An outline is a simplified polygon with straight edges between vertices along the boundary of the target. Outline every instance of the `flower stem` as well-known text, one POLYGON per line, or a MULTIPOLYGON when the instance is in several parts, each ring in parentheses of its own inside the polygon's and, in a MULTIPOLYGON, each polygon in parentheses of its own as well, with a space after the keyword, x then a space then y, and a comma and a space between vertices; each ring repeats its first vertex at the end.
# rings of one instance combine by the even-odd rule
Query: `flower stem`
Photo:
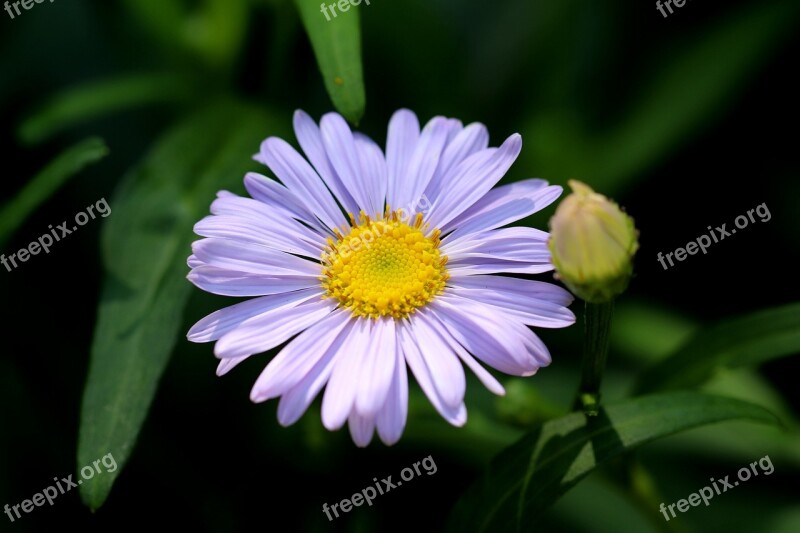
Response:
POLYGON ((603 373, 605 369, 609 344, 614 305, 613 300, 603 303, 595 303, 585 302, 585 330, 581 381, 573 407, 574 410, 582 409, 587 416, 595 416, 599 413, 600 401, 600 387, 603 373))

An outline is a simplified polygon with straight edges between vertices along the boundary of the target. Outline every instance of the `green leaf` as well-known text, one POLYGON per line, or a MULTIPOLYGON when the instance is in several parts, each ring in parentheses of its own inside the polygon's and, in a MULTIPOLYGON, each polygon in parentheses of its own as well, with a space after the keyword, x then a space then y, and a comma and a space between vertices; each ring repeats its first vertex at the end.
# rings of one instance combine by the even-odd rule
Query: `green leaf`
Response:
POLYGON ((56 96, 23 122, 18 129, 17 134, 21 141, 27 144, 39 143, 68 128, 103 115, 147 104, 170 102, 183 102, 193 94, 190 84, 182 78, 172 75, 148 74, 144 75, 133 75, 85 84, 68 90, 56 96))
POLYGON ((366 102, 361 56, 361 32, 359 22, 359 7, 353 6, 349 11, 342 13, 337 11, 337 16, 329 21, 321 11, 319 0, 295 0, 305 28, 309 36, 327 90, 334 105, 339 112, 352 123, 357 124, 363 115, 366 102))
POLYGON ((647 442, 695 427, 732 419, 748 419, 765 423, 777 423, 778 419, 763 407, 738 400, 690 392, 678 392, 637 398, 602 408, 598 417, 588 417, 578 412, 545 423, 508 448, 493 460, 488 473, 472 486, 456 505, 448 530, 455 532, 529 531, 533 522, 558 498, 601 464, 647 442))
POLYGON ((89 138, 73 146, 60 154, 32 179, 24 187, 15 198, 0 208, 0 248, 4 245, 11 236, 25 221, 30 214, 53 194, 69 179, 77 174, 88 165, 96 162, 108 155, 108 149, 103 141, 98 138, 89 138))
POLYGON ((779 307, 763 310, 741 317, 725 321, 713 327, 702 330, 694 336, 673 355, 661 361, 643 373, 635 386, 636 394, 656 391, 692 387, 703 383, 713 376, 715 369, 757 364, 776 358, 800 353, 800 302, 779 307))
POLYGON ((649 56, 648 60, 665 64, 647 83, 618 124, 596 133, 590 132, 579 116, 569 110, 551 110, 533 119, 525 132, 533 140, 529 144, 539 173, 543 175, 584 176, 592 187, 612 195, 647 171, 671 152, 712 124, 756 76, 758 69, 763 67, 765 56, 773 52, 795 30, 799 4, 792 0, 780 2, 754 3, 737 10, 710 28, 702 28, 693 36, 677 39, 680 34, 668 35, 665 44, 668 53, 661 53, 662 58, 649 56))
POLYGON ((245 37, 248 18, 248 0, 204 0, 189 2, 165 2, 161 0, 121 0, 132 16, 157 40, 158 49, 175 50, 183 53, 188 52, 211 67, 229 67, 238 54, 245 37))
POLYGON ((634 299, 626 298, 616 304, 614 326, 611 333, 611 349, 616 357, 621 356, 638 364, 646 363, 651 364, 671 354, 684 342, 699 329, 698 324, 684 313, 634 299))
POLYGON ((739 368, 719 372, 702 388, 702 392, 738 399, 763 406, 780 418, 784 426, 783 430, 752 431, 747 422, 735 422, 705 427, 671 438, 668 443, 656 443, 647 450, 650 455, 661 454, 667 456, 693 456, 704 460, 723 461, 746 464, 758 453, 768 450, 773 461, 795 469, 800 468, 800 425, 797 418, 777 388, 756 371, 748 368, 739 368))
POLYGON ((280 123, 263 111, 239 104, 227 103, 213 106, 183 122, 159 140, 140 166, 127 175, 111 203, 113 210, 102 236, 102 257, 107 274, 99 306, 88 377, 83 399, 78 450, 78 468, 111 453, 120 467, 114 472, 107 472, 83 483, 80 489, 83 501, 93 510, 101 506, 131 453, 179 334, 184 309, 192 288, 185 278, 193 235, 193 224, 207 213, 216 192, 221 189, 240 187, 244 173, 252 166, 251 156, 267 134, 285 134, 275 126, 280 123))

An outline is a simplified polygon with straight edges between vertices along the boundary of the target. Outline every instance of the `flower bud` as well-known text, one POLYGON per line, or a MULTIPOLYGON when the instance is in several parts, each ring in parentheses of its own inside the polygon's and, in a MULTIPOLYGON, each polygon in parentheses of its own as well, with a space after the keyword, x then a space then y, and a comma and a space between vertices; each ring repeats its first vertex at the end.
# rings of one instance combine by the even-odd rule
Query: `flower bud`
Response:
POLYGON ((632 218, 623 212, 616 203, 597 193, 584 183, 570 179, 569 184, 573 192, 562 201, 550 221, 551 236, 548 244, 557 275, 577 296, 590 303, 601 303, 609 301, 626 289, 632 273, 632 259, 638 247, 638 235, 632 218))

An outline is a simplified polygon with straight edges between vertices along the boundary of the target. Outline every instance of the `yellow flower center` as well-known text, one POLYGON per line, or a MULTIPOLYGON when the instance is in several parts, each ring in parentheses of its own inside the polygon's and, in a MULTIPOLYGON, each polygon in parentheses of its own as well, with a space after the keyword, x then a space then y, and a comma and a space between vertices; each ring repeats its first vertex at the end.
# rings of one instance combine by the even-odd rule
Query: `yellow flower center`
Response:
POLYGON ((328 239, 328 248, 322 255, 323 273, 322 284, 326 291, 326 297, 337 299, 342 307, 350 309, 355 316, 377 318, 381 316, 406 317, 427 304, 442 291, 449 276, 445 268, 447 257, 442 255, 439 249, 441 231, 437 229, 426 237, 428 226, 423 224, 422 214, 417 214, 411 225, 403 220, 402 210, 390 212, 388 206, 385 216, 378 220, 373 220, 362 212, 357 222, 351 214, 352 228, 346 236, 335 230, 338 240, 328 239))

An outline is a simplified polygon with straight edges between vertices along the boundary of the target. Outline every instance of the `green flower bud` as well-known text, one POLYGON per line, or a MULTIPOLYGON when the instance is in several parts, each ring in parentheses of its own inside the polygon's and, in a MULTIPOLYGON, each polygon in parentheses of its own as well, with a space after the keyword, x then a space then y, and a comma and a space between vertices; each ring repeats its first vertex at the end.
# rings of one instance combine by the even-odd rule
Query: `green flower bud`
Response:
POLYGON ((569 184, 573 192, 562 201, 550 221, 551 236, 548 244, 557 275, 577 296, 590 303, 601 303, 610 301, 626 289, 633 270, 632 259, 638 247, 638 234, 632 218, 623 212, 616 203, 597 193, 584 183, 570 179, 569 184))

